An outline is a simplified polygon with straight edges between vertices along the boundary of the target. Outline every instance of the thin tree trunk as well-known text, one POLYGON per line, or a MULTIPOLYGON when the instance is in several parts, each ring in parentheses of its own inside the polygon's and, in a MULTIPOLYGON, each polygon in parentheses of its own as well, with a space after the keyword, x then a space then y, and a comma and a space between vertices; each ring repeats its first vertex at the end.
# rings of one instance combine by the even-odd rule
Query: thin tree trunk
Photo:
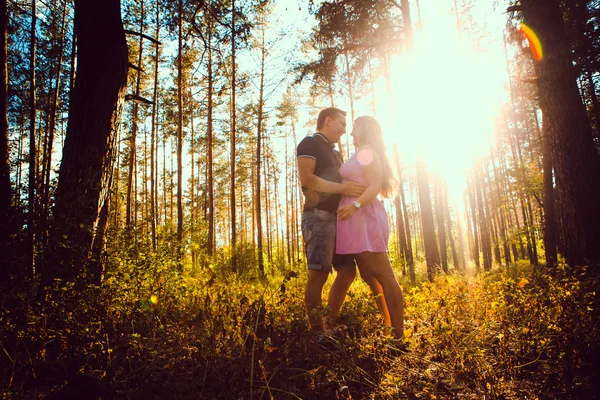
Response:
POLYGON ((256 206, 257 228, 258 269, 261 276, 264 276, 263 243, 261 200, 261 141, 263 118, 264 80, 266 51, 265 47, 264 16, 262 16, 261 41, 261 66, 259 92, 259 96, 257 126, 256 171, 256 206))
POLYGON ((469 195, 470 199, 471 213, 471 220, 473 231, 473 253, 472 257, 475 262, 477 272, 479 272, 481 268, 480 260, 479 247, 479 236, 476 209, 477 211, 476 190, 475 178, 473 175, 471 183, 471 189, 469 195))
MULTIPOLYGON (((151 186, 150 207, 151 229, 152 247, 155 252, 157 250, 156 235, 156 208, 157 198, 155 197, 156 193, 156 182, 155 175, 157 172, 155 166, 156 142, 158 130, 157 125, 157 117, 158 107, 157 103, 158 99, 158 86, 159 82, 158 77, 158 71, 160 55, 160 50, 157 44, 155 48, 154 67, 153 103, 152 105, 151 128, 151 165, 150 180, 151 186)), ((156 32, 155 34, 156 40, 160 40, 160 11, 159 0, 156 1, 156 32)))
POLYGON ((445 209, 445 213, 444 214, 446 218, 448 236, 450 244, 452 257, 454 266, 456 270, 460 270, 460 261, 458 257, 457 251, 454 238, 453 239, 452 217, 450 213, 450 208, 448 200, 447 191, 447 186, 445 183, 443 186, 442 199, 443 205, 445 209))
POLYGON ((475 170, 473 179, 475 184, 475 186, 478 214, 478 224, 480 229, 481 239, 481 243, 484 266, 484 271, 488 272, 491 271, 492 261, 492 256, 490 238, 490 234, 488 229, 488 225, 484 211, 483 192, 482 184, 483 182, 483 176, 478 165, 475 170))
POLYGON ((39 231, 44 248, 47 244, 47 234, 49 213, 50 195, 50 173, 52 165, 52 160, 53 146, 56 123, 56 113, 58 106, 62 68, 63 51, 65 32, 65 23, 67 6, 66 2, 64 2, 61 26, 60 42, 59 46, 56 77, 54 86, 51 97, 48 128, 48 137, 45 144, 44 161, 42 171, 42 176, 43 182, 41 200, 41 225, 39 231))
MULTIPOLYGON (((404 259, 403 265, 404 273, 407 271, 405 267, 408 263, 408 249, 406 236, 407 224, 405 224, 405 220, 402 213, 402 208, 400 194, 395 197, 394 202, 396 211, 397 231, 397 236, 399 240, 400 253, 404 259)), ((393 150, 396 167, 399 177, 401 167, 400 165, 397 147, 398 146, 394 145, 393 150)), ((401 179, 399 179, 399 185, 398 190, 403 192, 403 185, 401 179)))
POLYGON ((285 148, 285 176, 285 212, 286 234, 287 263, 291 266, 291 250, 292 252, 290 237, 291 226, 290 221, 291 216, 290 213, 290 205, 289 188, 290 182, 288 169, 289 170, 293 169, 289 167, 288 144, 288 139, 286 135, 284 138, 285 148))
POLYGON ((177 69, 178 73, 177 78, 177 93, 178 111, 177 134, 177 255, 180 265, 180 269, 183 267, 181 266, 183 255, 183 204, 182 200, 183 192, 183 184, 182 180, 183 168, 183 83, 183 68, 182 64, 183 52, 183 47, 182 43, 183 37, 182 27, 183 23, 183 7, 182 0, 179 0, 178 4, 179 8, 178 12, 179 16, 178 48, 177 69))
MULTIPOLYGON (((7 4, 7 0, 2 0, 0 3, 0 38, 2 49, 0 55, 0 110, 1 114, 0 119, 0 263, 3 267, 0 270, 0 282, 4 282, 8 280, 8 271, 4 270, 8 267, 8 253, 5 249, 8 245, 8 241, 10 236, 9 219, 11 204, 11 191, 8 124, 7 116, 8 110, 8 100, 7 95, 8 91, 7 50, 7 31, 8 25, 7 4)), ((21 164, 19 156, 18 164, 21 164)))
POLYGON ((440 181, 439 174, 434 179, 435 201, 438 231, 439 241, 439 245, 442 269, 447 275, 448 271, 448 262, 447 253, 445 221, 444 210, 445 212, 445 206, 443 203, 442 185, 440 181))
MULTIPOLYGON (((137 184, 136 176, 137 150, 138 111, 139 105, 137 100, 134 100, 132 107, 132 126, 129 149, 129 168, 127 192, 126 215, 126 227, 127 235, 132 235, 136 227, 135 221, 136 217, 135 205, 137 201, 137 184), (132 202, 134 210, 132 214, 132 202)), ((140 96, 141 73, 143 49, 143 38, 140 34, 139 43, 137 65, 141 70, 137 71, 136 82, 135 96, 140 96)), ((144 30, 144 0, 142 0, 140 5, 141 9, 140 24, 140 33, 143 34, 144 30)))
POLYGON ((544 123, 543 130, 543 155, 544 177, 544 213, 545 217, 544 234, 544 242, 546 257, 546 262, 548 267, 555 267, 557 262, 556 222, 555 215, 552 161, 552 154, 549 137, 547 135, 547 131, 544 123))
POLYGON ((37 37, 36 31, 37 17, 36 0, 32 0, 32 13, 31 28, 30 51, 30 74, 29 81, 30 85, 29 92, 30 119, 29 140, 29 175, 28 200, 27 255, 29 267, 27 275, 32 276, 35 272, 35 260, 36 238, 35 234, 36 226, 35 210, 36 197, 37 153, 35 136, 36 114, 37 110, 36 95, 36 79, 35 75, 36 69, 36 49, 37 37))
POLYGON ((237 272, 237 261, 236 256, 237 252, 236 217, 236 188, 235 184, 236 180, 236 129, 236 58, 235 13, 235 0, 232 0, 232 17, 231 40, 232 65, 231 82, 231 121, 230 144, 230 162, 231 174, 230 192, 231 214, 231 264, 233 272, 237 272))
POLYGON ((423 160, 417 161, 417 172, 419 196, 419 200, 421 207, 421 217, 423 228, 423 234, 425 250, 428 280, 432 281, 440 266, 440 258, 435 233, 435 229, 433 213, 431 202, 428 176, 426 167, 423 160))
POLYGON ((207 109, 207 147, 206 151, 208 156, 208 216, 208 230, 207 253, 210 259, 212 258, 215 246, 214 241, 215 230, 214 223, 214 183, 213 160, 213 71, 212 48, 212 37, 213 21, 209 16, 207 29, 208 31, 207 38, 208 68, 207 72, 208 86, 207 100, 208 104, 207 109))

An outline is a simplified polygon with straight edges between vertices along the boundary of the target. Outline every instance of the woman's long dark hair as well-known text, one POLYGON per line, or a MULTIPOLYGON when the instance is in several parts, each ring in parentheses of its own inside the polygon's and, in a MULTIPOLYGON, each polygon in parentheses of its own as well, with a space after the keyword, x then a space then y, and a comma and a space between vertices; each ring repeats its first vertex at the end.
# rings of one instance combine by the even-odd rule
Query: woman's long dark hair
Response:
POLYGON ((364 135, 364 143, 372 148, 380 158, 382 167, 382 186, 381 193, 386 199, 392 194, 394 179, 392 168, 386 153, 386 147, 383 140, 381 128, 376 119, 370 116, 360 116, 354 122, 354 126, 357 126, 363 129, 364 135))

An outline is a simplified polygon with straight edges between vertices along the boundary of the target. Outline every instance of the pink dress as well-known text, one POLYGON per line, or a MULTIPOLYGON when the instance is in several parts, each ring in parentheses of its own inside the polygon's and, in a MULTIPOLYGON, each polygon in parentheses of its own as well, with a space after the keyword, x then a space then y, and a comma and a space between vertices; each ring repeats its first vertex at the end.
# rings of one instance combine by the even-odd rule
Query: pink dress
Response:
MULTIPOLYGON (((365 252, 388 252, 389 227, 387 213, 380 199, 376 198, 364 205, 348 219, 344 221, 337 219, 336 247, 336 254, 355 254, 365 252)), ((368 183, 363 173, 361 164, 359 160, 363 161, 364 155, 360 150, 353 154, 351 158, 340 167, 339 171, 344 183, 350 181, 354 181, 366 186, 368 183)), ((339 207, 352 203, 357 199, 352 197, 342 196, 339 207)))

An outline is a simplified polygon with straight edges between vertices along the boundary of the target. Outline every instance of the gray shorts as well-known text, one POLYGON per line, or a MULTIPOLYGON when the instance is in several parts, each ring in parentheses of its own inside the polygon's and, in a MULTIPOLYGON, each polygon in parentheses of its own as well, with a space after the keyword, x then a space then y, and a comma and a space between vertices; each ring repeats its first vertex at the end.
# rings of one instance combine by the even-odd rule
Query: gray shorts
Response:
POLYGON ((301 221, 302 233, 305 244, 305 250, 309 269, 331 272, 332 266, 337 269, 340 267, 355 267, 354 255, 341 255, 335 254, 337 215, 338 214, 323 210, 314 209, 303 213, 301 221))

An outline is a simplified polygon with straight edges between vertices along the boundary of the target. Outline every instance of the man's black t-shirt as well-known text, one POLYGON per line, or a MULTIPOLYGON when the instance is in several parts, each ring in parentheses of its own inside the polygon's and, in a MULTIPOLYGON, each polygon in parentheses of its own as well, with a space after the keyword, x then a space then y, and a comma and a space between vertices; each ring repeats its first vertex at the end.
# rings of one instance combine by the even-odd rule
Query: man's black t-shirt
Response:
MULTIPOLYGON (((332 143, 323 135, 319 133, 315 133, 314 135, 305 137, 300 143, 297 148, 297 158, 306 157, 313 158, 316 162, 314 174, 326 180, 338 183, 342 183, 342 178, 338 171, 342 163, 342 158, 338 151, 334 149, 332 143)), ((342 195, 339 194, 319 192, 303 187, 302 190, 305 198, 304 211, 308 211, 314 209, 318 209, 336 212, 342 195)))

